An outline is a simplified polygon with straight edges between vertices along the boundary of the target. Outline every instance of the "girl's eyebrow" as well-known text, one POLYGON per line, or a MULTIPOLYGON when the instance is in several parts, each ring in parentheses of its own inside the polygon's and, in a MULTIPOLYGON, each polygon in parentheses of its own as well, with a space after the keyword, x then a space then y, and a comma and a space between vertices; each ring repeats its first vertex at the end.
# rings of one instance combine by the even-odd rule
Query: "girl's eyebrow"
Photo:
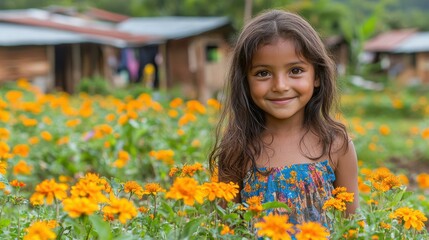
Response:
MULTIPOLYGON (((284 66, 290 66, 302 64, 310 64, 309 62, 303 61, 296 61, 288 63, 284 66)), ((257 64, 255 65, 251 65, 251 70, 252 68, 261 67, 268 67, 271 65, 261 64, 257 64)))

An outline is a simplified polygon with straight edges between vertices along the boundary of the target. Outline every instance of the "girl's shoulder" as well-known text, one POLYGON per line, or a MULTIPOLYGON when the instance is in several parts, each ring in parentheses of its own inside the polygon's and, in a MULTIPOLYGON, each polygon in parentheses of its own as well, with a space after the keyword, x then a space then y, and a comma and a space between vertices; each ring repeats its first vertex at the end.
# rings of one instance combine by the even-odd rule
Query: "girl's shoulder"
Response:
POLYGON ((329 154, 330 156, 332 166, 335 171, 338 167, 340 161, 345 161, 342 159, 349 159, 351 155, 355 155, 356 154, 354 145, 352 139, 349 137, 346 138, 342 136, 339 136, 335 137, 332 143, 329 154))

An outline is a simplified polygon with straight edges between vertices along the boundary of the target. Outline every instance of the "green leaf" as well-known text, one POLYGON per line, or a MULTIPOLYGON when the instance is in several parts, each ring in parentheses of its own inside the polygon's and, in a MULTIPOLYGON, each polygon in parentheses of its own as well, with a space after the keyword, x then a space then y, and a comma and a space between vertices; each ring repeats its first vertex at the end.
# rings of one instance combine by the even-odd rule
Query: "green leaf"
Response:
POLYGON ((198 218, 197 218, 190 221, 184 226, 183 231, 181 235, 183 237, 188 237, 190 236, 197 231, 198 227, 200 226, 203 219, 202 217, 198 218))
POLYGON ((275 201, 271 202, 269 202, 262 204, 264 210, 276 208, 283 208, 289 211, 290 209, 286 203, 279 202, 275 201))
POLYGON ((102 240, 109 240, 113 239, 112 232, 112 230, 109 224, 102 219, 101 216, 97 215, 93 215, 89 216, 89 220, 90 220, 95 230, 99 236, 99 239, 102 240))

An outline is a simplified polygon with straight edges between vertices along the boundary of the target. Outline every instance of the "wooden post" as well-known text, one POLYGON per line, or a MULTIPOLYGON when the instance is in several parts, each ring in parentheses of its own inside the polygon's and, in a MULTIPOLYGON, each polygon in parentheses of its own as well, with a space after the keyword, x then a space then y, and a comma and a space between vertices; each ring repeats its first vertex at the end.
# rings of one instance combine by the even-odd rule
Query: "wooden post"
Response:
POLYGON ((71 89, 72 93, 75 93, 77 89, 77 87, 81 79, 81 62, 80 45, 78 44, 72 44, 72 80, 71 89))
POLYGON ((160 44, 158 49, 160 58, 161 59, 157 61, 158 66, 159 82, 159 86, 160 90, 166 91, 168 87, 168 82, 167 77, 168 79, 167 66, 167 44, 166 42, 161 44, 160 44))
POLYGON ((49 68, 47 78, 47 89, 46 87, 47 92, 50 92, 54 90, 55 84, 55 47, 51 45, 49 46, 47 46, 47 60, 49 63, 49 68))

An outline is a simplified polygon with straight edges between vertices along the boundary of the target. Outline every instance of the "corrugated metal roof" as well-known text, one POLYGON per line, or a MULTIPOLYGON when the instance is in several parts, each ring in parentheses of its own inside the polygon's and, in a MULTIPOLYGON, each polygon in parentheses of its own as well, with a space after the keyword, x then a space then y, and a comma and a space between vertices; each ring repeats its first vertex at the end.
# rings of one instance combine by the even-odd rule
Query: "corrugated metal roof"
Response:
POLYGON ((118 25, 118 30, 133 33, 161 36, 170 39, 177 39, 192 36, 213 30, 230 24, 230 21, 228 17, 149 17, 144 17, 142 18, 133 18, 126 20, 118 25))
POLYGON ((400 44, 408 38, 416 34, 416 30, 414 29, 404 29, 400 30, 395 30, 387 32, 382 33, 373 38, 366 42, 364 46, 364 50, 370 52, 391 52, 395 50, 400 44))
MULTIPOLYGON (((92 42, 105 44, 122 47, 149 44, 162 42, 163 40, 158 37, 121 31, 117 30, 114 25, 96 22, 81 18, 53 14, 43 10, 35 9, 30 9, 28 10, 22 10, 0 11, 0 22, 5 22, 11 24, 20 24, 28 27, 32 26, 35 27, 34 31, 38 31, 43 28, 67 32, 85 38, 87 42, 92 42)), ((23 35, 28 37, 28 42, 35 40, 29 35, 23 35)), ((5 34, 9 34, 6 31, 5 34)))
POLYGON ((84 37, 74 33, 53 29, 35 27, 15 24, 3 23, 0 22, 0 46, 8 46, 31 45, 52 45, 70 43, 79 43, 89 41, 84 37))
POLYGON ((429 52, 429 32, 420 32, 408 38, 397 47, 394 51, 396 53, 406 53, 425 52, 429 52))

